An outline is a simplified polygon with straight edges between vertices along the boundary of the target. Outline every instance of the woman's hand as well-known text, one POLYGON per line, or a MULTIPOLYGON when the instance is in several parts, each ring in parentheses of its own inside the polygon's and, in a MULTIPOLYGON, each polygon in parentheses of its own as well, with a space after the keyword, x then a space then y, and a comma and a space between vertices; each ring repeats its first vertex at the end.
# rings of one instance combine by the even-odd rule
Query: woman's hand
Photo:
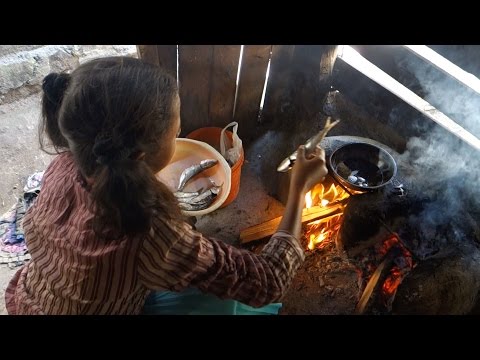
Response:
POLYGON ((293 235, 295 238, 299 239, 301 235, 301 221, 302 211, 305 201, 305 193, 317 184, 323 181, 328 173, 326 166, 324 150, 319 147, 316 148, 314 153, 309 156, 305 156, 305 146, 298 147, 296 161, 292 169, 289 193, 284 215, 279 225, 278 230, 286 231, 293 235))
POLYGON ((298 190, 302 192, 307 192, 317 184, 323 182, 328 172, 326 167, 325 154, 324 150, 318 146, 316 147, 314 152, 307 157, 305 153, 305 146, 301 145, 297 151, 297 158, 292 170, 290 188, 298 190))

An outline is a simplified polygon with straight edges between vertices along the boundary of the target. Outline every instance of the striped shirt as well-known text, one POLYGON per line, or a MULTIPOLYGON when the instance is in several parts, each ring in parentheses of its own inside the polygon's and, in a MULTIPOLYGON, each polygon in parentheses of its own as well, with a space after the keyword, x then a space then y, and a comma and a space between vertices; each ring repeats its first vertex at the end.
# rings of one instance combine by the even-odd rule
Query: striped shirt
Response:
POLYGON ((6 303, 9 314, 140 314, 146 298, 152 290, 180 291, 188 287, 194 287, 222 298, 234 299, 252 306, 257 307, 278 301, 285 292, 297 270, 304 260, 304 253, 297 240, 289 233, 280 231, 273 235, 259 255, 202 235, 185 222, 170 222, 156 216, 149 234, 135 237, 125 237, 115 241, 106 242, 96 236, 92 228, 94 208, 90 194, 82 182, 71 154, 67 152, 57 156, 49 166, 45 174, 42 190, 34 205, 30 208, 24 218, 25 238, 32 259, 17 271, 6 290, 6 303))

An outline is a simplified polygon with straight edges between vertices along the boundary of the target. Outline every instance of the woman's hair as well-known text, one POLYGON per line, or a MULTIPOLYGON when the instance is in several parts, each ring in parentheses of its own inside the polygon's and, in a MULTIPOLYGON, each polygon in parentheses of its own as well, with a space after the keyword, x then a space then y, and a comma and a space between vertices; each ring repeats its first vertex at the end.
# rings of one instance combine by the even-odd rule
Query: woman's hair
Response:
POLYGON ((43 92, 42 101, 42 116, 39 128, 39 134, 40 148, 45 152, 49 154, 55 154, 47 149, 48 144, 53 147, 57 153, 64 149, 68 148, 68 143, 61 133, 58 124, 58 113, 63 97, 65 90, 70 82, 70 75, 64 73, 60 74, 55 73, 51 73, 44 78, 42 85, 43 92), (50 140, 50 144, 45 143, 45 136, 50 140))
POLYGON ((107 228, 118 230, 120 234, 135 234, 150 230, 153 215, 159 213, 169 220, 181 216, 175 197, 157 178, 146 162, 138 159, 140 154, 158 154, 163 141, 172 141, 164 137, 173 125, 174 115, 173 111, 178 93, 176 79, 157 66, 151 65, 134 58, 124 57, 99 58, 81 65, 71 74, 49 74, 43 82, 43 120, 39 130, 47 135, 55 149, 70 149, 83 176, 94 179, 90 192, 95 204, 96 214, 93 225, 96 232, 100 233, 107 228))

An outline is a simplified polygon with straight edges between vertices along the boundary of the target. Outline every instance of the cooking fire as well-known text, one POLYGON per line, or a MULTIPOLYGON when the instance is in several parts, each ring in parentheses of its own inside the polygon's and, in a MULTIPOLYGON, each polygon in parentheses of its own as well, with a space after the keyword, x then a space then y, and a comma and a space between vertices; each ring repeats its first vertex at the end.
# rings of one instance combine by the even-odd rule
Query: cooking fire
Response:
MULTIPOLYGON (((413 269, 414 265, 411 253, 407 250, 396 234, 391 234, 382 241, 360 254, 357 264, 359 279, 363 292, 356 309, 356 313, 363 313, 378 284, 382 284, 379 293, 379 299, 381 304, 385 309, 390 310, 398 287, 407 274, 413 269)), ((308 250, 313 251, 317 249, 322 249, 328 244, 336 240, 344 218, 344 212, 351 194, 337 184, 333 183, 329 185, 318 184, 305 195, 305 209, 324 209, 320 217, 308 222, 304 223, 304 235, 306 239, 308 250)))
POLYGON ((340 228, 341 223, 343 219, 343 212, 347 202, 339 202, 348 198, 350 195, 341 187, 332 183, 329 187, 327 184, 328 191, 323 184, 318 184, 310 191, 305 196, 306 209, 310 209, 315 206, 326 209, 332 209, 332 211, 327 213, 319 219, 306 223, 306 228, 305 235, 308 241, 308 249, 313 250, 316 248, 321 248, 329 241, 334 239, 340 228))

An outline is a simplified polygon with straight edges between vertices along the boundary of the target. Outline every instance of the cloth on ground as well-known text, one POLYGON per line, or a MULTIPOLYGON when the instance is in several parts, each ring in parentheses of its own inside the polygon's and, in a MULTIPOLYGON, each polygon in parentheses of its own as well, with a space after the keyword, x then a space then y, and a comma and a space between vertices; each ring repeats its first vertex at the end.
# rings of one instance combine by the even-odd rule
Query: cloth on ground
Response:
POLYGON ((36 189, 40 189, 42 181, 44 175, 44 171, 40 172, 37 172, 29 176, 27 180, 26 184, 24 188, 24 192, 28 192, 33 190, 36 189))
POLYGON ((38 172, 29 176, 26 183, 23 196, 18 199, 17 203, 10 208, 4 215, 0 217, 0 264, 6 264, 10 267, 14 267, 22 265, 31 258, 25 244, 23 225, 23 218, 29 207, 33 204, 39 193, 41 188, 41 184, 44 172, 38 172))
POLYGON ((11 238, 15 231, 16 209, 17 205, 16 204, 10 208, 0 219, 0 244, 9 243, 11 238))

